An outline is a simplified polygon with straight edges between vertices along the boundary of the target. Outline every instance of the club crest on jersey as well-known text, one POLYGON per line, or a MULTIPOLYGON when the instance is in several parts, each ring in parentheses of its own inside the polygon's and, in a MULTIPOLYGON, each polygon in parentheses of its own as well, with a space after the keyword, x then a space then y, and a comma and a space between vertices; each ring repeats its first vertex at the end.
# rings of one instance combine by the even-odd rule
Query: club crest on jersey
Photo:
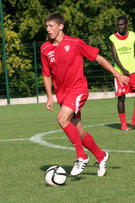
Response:
POLYGON ((69 45, 65 45, 67 46, 64 46, 65 51, 68 52, 70 50, 70 46, 69 45))

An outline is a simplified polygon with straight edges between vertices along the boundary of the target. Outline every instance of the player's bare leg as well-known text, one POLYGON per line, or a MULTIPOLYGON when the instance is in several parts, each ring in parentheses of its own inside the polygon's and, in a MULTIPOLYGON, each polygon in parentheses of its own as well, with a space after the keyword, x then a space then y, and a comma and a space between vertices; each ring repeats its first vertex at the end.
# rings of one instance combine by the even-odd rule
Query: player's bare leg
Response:
POLYGON ((127 126, 126 118, 125 111, 125 95, 120 96, 118 98, 118 102, 117 106, 118 108, 119 116, 121 123, 121 130, 124 131, 128 131, 129 129, 127 126))

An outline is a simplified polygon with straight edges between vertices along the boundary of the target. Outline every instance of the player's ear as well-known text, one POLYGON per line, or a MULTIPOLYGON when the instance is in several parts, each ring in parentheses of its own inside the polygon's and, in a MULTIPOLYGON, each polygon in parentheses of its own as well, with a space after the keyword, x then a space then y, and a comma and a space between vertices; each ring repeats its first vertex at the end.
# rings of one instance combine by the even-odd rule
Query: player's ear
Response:
POLYGON ((60 24, 59 27, 61 31, 63 30, 64 26, 64 24, 60 24))

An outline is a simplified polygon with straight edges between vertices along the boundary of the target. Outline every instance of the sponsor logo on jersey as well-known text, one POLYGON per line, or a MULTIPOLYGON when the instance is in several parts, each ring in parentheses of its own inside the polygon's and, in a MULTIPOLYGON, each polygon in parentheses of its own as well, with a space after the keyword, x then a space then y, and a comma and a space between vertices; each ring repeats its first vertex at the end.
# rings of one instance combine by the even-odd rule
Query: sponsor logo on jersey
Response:
POLYGON ((46 55, 48 55, 48 59, 49 58, 54 56, 54 52, 56 51, 51 51, 46 55))
POLYGON ((70 50, 70 46, 69 45, 65 45, 67 46, 64 46, 65 51, 68 52, 70 50))
POLYGON ((117 50, 120 52, 120 56, 122 54, 126 54, 131 52, 131 48, 129 47, 122 47, 117 50))

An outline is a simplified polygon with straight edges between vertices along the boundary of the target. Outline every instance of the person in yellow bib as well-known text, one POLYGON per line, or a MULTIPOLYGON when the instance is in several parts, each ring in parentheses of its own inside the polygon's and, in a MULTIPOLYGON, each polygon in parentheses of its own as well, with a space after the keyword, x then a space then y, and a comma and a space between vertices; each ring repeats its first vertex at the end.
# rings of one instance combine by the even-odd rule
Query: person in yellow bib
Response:
MULTIPOLYGON (((117 31, 116 33, 111 35, 109 38, 111 42, 111 48, 114 61, 115 62, 114 67, 119 73, 126 75, 129 77, 129 83, 130 84, 121 86, 121 85, 117 79, 115 77, 114 81, 116 96, 118 96, 118 101, 117 105, 119 116, 121 123, 121 130, 126 131, 130 130, 129 129, 127 125, 125 111, 125 95, 129 93, 135 93, 135 58, 134 54, 135 42, 135 33, 131 31, 127 31, 128 23, 128 19, 124 16, 120 16, 116 21, 117 31)), ((134 105, 134 110, 131 122, 131 127, 135 126, 135 103, 134 105)))

